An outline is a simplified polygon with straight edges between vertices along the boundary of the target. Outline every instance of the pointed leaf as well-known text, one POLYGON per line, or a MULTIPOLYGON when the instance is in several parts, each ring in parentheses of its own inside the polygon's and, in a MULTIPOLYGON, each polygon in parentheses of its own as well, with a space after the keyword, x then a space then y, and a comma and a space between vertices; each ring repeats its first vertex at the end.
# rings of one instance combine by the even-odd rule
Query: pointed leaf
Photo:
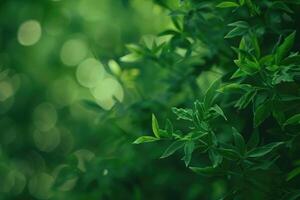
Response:
POLYGON ((164 158, 168 157, 173 154, 179 149, 184 146, 185 143, 183 142, 184 141, 178 140, 174 142, 168 147, 160 158, 164 158))
POLYGON ((160 139, 150 136, 142 136, 140 137, 133 142, 133 144, 139 144, 143 143, 152 142, 159 140, 160 139))

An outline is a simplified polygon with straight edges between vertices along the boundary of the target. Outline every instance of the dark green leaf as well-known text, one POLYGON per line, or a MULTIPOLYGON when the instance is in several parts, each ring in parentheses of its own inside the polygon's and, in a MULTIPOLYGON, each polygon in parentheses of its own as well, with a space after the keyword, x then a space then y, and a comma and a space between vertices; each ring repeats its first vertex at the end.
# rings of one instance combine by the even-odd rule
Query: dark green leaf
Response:
POLYGON ((254 113, 254 127, 258 127, 260 124, 268 118, 270 114, 272 109, 271 108, 271 102, 269 101, 267 102, 266 102, 257 107, 257 108, 254 113))
POLYGON ((293 116, 286 120, 286 122, 284 124, 285 126, 288 125, 300 124, 300 114, 297 114, 293 116))
POLYGON ((183 147, 185 143, 183 142, 184 141, 178 140, 174 142, 168 147, 160 158, 164 158, 168 157, 173 154, 179 149, 183 147))
POLYGON ((200 175, 204 176, 208 176, 221 175, 223 172, 220 168, 216 167, 202 167, 204 168, 198 167, 190 167, 191 170, 200 175))
POLYGON ((195 145, 194 141, 190 140, 186 142, 184 148, 185 157, 184 155, 184 161, 186 165, 187 166, 188 166, 191 160, 193 151, 194 151, 195 145))
POLYGON ((246 146, 245 141, 242 135, 234 128, 232 128, 234 141, 235 146, 238 148, 240 154, 243 155, 246 149, 246 146))
POLYGON ((251 158, 260 157, 264 156, 271 152, 281 145, 285 143, 283 142, 276 142, 268 144, 267 145, 256 148, 252 150, 247 153, 247 156, 251 158))

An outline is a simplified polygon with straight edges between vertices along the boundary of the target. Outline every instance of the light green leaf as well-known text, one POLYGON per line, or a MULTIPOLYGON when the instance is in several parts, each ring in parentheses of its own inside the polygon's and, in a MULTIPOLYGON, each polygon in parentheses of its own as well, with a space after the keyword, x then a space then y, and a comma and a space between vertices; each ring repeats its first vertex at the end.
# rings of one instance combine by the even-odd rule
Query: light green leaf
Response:
POLYGON ((156 138, 160 138, 160 135, 159 130, 160 132, 158 122, 154 114, 152 114, 152 130, 156 138))
POLYGON ((160 139, 150 136, 142 136, 140 137, 133 142, 133 144, 139 144, 143 143, 152 142, 159 140, 160 139))
POLYGON ((223 2, 217 5, 217 7, 222 8, 226 8, 239 7, 239 4, 235 3, 236 2, 227 1, 225 2, 223 2))

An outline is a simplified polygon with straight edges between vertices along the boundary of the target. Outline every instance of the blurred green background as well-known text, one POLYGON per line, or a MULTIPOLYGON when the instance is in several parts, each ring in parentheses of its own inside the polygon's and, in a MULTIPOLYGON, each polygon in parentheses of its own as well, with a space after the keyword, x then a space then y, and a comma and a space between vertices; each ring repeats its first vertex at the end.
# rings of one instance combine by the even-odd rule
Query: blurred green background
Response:
MULTIPOLYGON (((167 83, 159 81, 165 74, 164 70, 159 70, 157 66, 147 62, 136 64, 120 62, 120 58, 127 53, 125 44, 142 42, 150 46, 154 35, 167 28, 173 26, 166 10, 149 0, 0 0, 0 199, 122 199, 197 199, 201 193, 205 200, 208 184, 203 184, 199 178, 185 168, 183 163, 177 161, 177 157, 164 160, 157 159, 165 146, 159 148, 153 145, 133 146, 132 142, 138 136, 151 132, 150 122, 151 112, 159 112, 163 116, 169 113, 165 103, 170 100, 171 105, 190 96, 188 91, 176 96, 166 96, 167 83)), ((224 193, 224 181, 216 180, 211 183, 215 199, 224 193)), ((178 6, 179 1, 169 1, 169 5, 178 6)))

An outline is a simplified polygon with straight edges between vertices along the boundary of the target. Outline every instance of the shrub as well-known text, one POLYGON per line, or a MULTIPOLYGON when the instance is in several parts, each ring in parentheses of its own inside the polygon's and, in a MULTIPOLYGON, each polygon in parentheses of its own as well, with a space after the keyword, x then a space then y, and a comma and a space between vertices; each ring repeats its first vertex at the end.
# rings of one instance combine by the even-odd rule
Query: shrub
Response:
MULTIPOLYGON (((300 89, 299 85, 300 77, 300 56, 297 51, 299 47, 298 43, 299 7, 300 2, 283 0, 279 1, 266 0, 262 1, 247 0, 231 1, 193 1, 184 0, 179 7, 173 7, 162 1, 156 2, 168 10, 175 28, 162 31, 150 46, 144 44, 128 47, 131 53, 123 58, 123 61, 137 61, 141 59, 152 63, 165 70, 165 76, 160 79, 172 81, 166 91, 169 95, 165 101, 171 101, 173 115, 177 118, 172 120, 166 119, 164 125, 152 114, 152 127, 153 135, 141 136, 134 141, 135 144, 154 142, 170 143, 160 157, 165 158, 179 151, 186 166, 197 174, 206 177, 204 182, 209 183, 217 177, 224 181, 226 190, 221 199, 296 199, 300 198, 299 181, 299 139, 300 109, 299 105, 300 89), (181 99, 179 94, 188 93, 192 98, 181 99), (212 84, 206 91, 203 85, 205 81, 212 84), (168 36, 162 43, 160 38, 168 36)), ((213 194, 209 194, 208 199, 212 198, 213 194)), ((156 113, 161 118, 162 113, 156 113)))

